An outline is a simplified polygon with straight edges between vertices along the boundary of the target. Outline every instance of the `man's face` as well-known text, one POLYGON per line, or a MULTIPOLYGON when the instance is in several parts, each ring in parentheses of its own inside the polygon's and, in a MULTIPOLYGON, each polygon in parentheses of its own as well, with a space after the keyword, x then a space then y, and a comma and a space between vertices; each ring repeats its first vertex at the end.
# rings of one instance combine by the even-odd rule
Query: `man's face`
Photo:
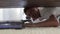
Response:
POLYGON ((28 9, 26 12, 26 15, 32 17, 32 18, 36 18, 41 17, 40 14, 39 9, 35 8, 30 8, 32 9, 28 9))

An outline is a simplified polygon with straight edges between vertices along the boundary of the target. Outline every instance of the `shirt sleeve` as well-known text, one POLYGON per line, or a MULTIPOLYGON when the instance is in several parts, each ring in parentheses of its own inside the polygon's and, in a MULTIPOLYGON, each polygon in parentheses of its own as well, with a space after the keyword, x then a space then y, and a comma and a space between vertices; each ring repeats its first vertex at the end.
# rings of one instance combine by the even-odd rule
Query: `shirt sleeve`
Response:
POLYGON ((40 10, 41 17, 38 19, 41 21, 44 19, 50 19, 48 18, 52 15, 54 8, 55 7, 45 7, 41 12, 40 10))

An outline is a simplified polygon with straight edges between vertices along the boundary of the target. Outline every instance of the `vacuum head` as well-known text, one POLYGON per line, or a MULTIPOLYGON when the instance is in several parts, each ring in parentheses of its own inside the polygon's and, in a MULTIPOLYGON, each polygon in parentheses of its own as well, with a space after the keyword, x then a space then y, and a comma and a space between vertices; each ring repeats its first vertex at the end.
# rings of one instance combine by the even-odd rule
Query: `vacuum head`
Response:
POLYGON ((4 22, 0 22, 0 29, 20 29, 24 28, 24 22, 18 22, 14 21, 16 22, 12 21, 8 21, 4 22))

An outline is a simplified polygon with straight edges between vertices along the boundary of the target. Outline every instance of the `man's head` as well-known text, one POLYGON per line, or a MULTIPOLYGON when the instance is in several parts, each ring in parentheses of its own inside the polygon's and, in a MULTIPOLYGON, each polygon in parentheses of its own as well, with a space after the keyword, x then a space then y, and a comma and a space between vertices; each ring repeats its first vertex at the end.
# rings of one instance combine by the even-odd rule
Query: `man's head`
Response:
POLYGON ((41 17, 40 12, 38 8, 39 7, 32 7, 28 8, 25 8, 24 11, 26 15, 30 17, 35 18, 41 17))

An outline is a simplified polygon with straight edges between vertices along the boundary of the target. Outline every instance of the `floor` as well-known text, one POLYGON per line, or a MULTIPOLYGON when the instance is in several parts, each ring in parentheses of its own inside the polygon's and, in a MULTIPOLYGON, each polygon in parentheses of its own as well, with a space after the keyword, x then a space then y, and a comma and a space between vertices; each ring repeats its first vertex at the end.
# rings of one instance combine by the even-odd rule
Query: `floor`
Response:
POLYGON ((12 29, 8 29, 0 30, 0 34, 60 34, 60 27, 41 27, 39 28, 27 28, 19 30, 12 29))

